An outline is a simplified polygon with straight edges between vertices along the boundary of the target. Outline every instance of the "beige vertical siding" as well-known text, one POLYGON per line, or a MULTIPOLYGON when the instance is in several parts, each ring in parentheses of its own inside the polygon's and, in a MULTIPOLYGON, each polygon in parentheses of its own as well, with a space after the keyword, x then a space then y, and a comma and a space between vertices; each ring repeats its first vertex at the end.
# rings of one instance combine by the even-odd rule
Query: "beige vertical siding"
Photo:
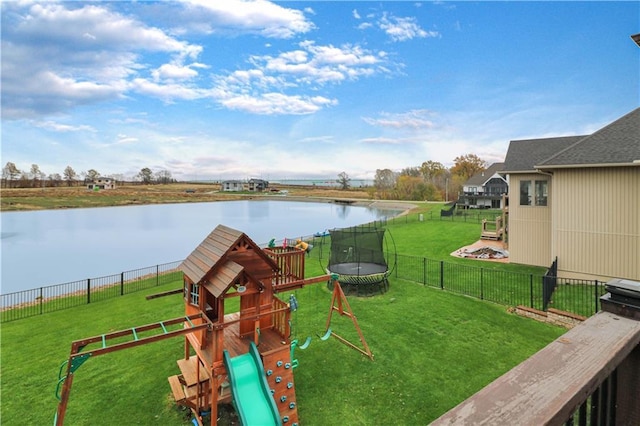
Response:
POLYGON ((519 198, 520 180, 532 180, 532 185, 535 180, 551 179, 547 175, 539 174, 511 174, 509 184, 509 216, 508 220, 509 240, 509 252, 510 262, 548 267, 552 264, 551 245, 551 207, 553 203, 552 193, 553 189, 550 180, 548 189, 550 196, 547 206, 519 206, 519 198))
POLYGON ((552 255, 558 257, 558 265, 561 276, 583 277, 589 275, 605 280, 614 277, 640 280, 640 167, 619 167, 615 168, 569 169, 554 171, 552 197, 552 218, 553 224, 552 255))

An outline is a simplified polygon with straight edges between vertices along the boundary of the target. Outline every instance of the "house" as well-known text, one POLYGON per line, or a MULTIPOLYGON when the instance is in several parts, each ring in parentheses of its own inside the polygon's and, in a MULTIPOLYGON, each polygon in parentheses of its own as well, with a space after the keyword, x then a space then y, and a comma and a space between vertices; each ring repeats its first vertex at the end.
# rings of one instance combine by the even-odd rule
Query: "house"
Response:
POLYGON ((267 189, 269 185, 269 182, 265 180, 252 178, 248 182, 248 187, 249 191, 260 192, 261 192, 267 189))
POLYGON ((487 169, 474 175, 467 181, 463 184, 463 193, 459 197, 457 204, 459 208, 479 208, 486 209, 490 208, 499 209, 503 208, 503 195, 507 194, 508 190, 508 185, 506 180, 499 172, 503 170, 504 163, 494 163, 487 169))
POLYGON ((640 107, 590 135, 511 141, 505 160, 502 173, 506 175, 510 190, 508 234, 510 258, 511 262, 548 267, 557 258, 558 276, 566 278, 609 280, 613 278, 640 280, 640 107))
POLYGON ((253 192, 261 192, 267 189, 269 185, 269 182, 265 180, 253 178, 247 181, 241 180, 228 180, 222 181, 221 185, 222 191, 243 191, 247 190, 253 192))
POLYGON ((91 182, 87 184, 87 189, 90 190, 111 189, 115 189, 116 185, 115 184, 115 180, 111 178, 105 177, 98 177, 91 182))
POLYGON ((238 180, 224 180, 226 181, 222 181, 221 185, 222 191, 233 191, 237 192, 240 191, 244 191, 244 181, 238 180))

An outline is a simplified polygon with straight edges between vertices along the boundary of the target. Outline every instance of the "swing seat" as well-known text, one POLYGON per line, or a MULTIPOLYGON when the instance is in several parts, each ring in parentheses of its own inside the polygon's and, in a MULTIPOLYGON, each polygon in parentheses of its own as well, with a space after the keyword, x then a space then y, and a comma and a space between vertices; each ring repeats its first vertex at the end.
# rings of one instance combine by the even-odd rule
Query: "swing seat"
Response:
POLYGON ((304 350, 304 349, 308 348, 312 340, 311 336, 308 336, 305 341, 302 345, 298 346, 298 348, 304 350))
POLYGON ((332 331, 329 327, 323 336, 319 336, 322 341, 324 341, 328 340, 331 335, 332 331))

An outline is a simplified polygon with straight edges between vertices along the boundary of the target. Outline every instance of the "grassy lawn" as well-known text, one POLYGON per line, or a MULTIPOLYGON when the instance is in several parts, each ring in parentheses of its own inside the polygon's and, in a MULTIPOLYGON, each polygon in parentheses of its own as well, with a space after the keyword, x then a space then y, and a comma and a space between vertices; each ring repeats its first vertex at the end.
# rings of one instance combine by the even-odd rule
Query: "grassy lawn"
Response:
MULTIPOLYGON (((296 371, 296 394, 301 423, 311 425, 427 424, 562 334, 565 330, 508 313, 507 307, 474 299, 391 276, 389 291, 383 295, 349 300, 375 358, 373 362, 334 339, 320 341, 330 305, 331 294, 324 282, 295 291, 300 308, 293 318, 294 336, 302 340, 312 335, 312 343, 307 349, 295 351, 300 364, 296 371)), ((71 341, 184 315, 180 294, 146 301, 145 295, 180 288, 182 282, 176 281, 127 295, 3 324, 0 344, 2 369, 1 386, 2 403, 0 413, 3 425, 34 424, 52 424, 56 409, 55 390, 61 363, 68 359, 71 341)), ((175 338, 90 359, 76 371, 65 423, 72 425, 152 424, 165 425, 189 425, 188 413, 175 406, 166 377, 179 373, 175 360, 183 356, 184 338, 175 338)), ((474 223, 430 221, 418 222, 412 215, 403 220, 390 221, 388 225, 397 252, 467 265, 530 273, 532 268, 520 265, 501 265, 450 257, 449 253, 478 239, 480 226, 474 223)), ((328 258, 328 247, 318 241, 307 262, 306 276, 322 275, 328 258)), ((333 314, 332 329, 356 344, 358 337, 349 319, 333 314)), ((431 205, 422 210, 440 207, 431 205)))
MULTIPOLYGON (((560 335, 564 330, 509 314, 505 307, 451 294, 410 282, 392 281, 390 291, 383 296, 349 299, 375 358, 373 362, 334 339, 322 341, 316 335, 323 333, 331 295, 323 283, 298 290, 299 309, 294 318, 295 337, 313 336, 310 348, 295 352, 301 364, 296 371, 296 388, 301 421, 308 425, 347 424, 425 424, 431 421, 560 335)), ((144 295, 174 288, 180 284, 176 283, 97 303, 4 324, 2 328, 2 425, 35 424, 51 424, 56 408, 55 390, 60 365, 68 356, 71 341, 183 315, 180 295, 146 301, 144 295)), ((66 419, 72 425, 147 424, 179 425, 189 423, 185 413, 174 405, 166 378, 178 372, 175 361, 183 355, 183 338, 175 338, 90 359, 76 372, 66 419)), ((332 329, 352 341, 359 342, 350 320, 334 314, 332 329)))

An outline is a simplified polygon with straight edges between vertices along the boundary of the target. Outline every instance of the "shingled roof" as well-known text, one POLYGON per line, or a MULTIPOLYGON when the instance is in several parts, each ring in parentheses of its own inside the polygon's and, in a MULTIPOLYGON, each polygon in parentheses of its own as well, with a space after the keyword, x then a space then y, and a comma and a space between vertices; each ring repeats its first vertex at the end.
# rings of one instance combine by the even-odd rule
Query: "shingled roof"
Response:
MULTIPOLYGON (((248 245, 253 247, 256 253, 269 265, 276 271, 278 268, 274 261, 265 254, 260 247, 245 234, 241 232, 223 225, 218 225, 178 267, 192 282, 197 283, 201 282, 216 266, 220 267, 222 264, 226 264, 229 254, 234 250, 237 245, 242 244, 248 245)), ((239 270, 235 270, 234 273, 239 273, 239 270)))
POLYGON ((540 168, 552 168, 558 166, 572 167, 579 166, 583 167, 640 164, 640 108, 637 108, 624 116, 601 129, 553 155, 536 165, 540 168))
POLYGON ((552 156, 562 150, 585 138, 585 136, 569 136, 567 137, 559 137, 539 139, 517 140, 511 141, 507 153, 504 164, 502 173, 532 172, 536 170, 536 165, 552 156))
POLYGON ((503 170, 504 163, 493 163, 485 170, 481 172, 475 174, 465 182, 464 186, 482 186, 489 180, 497 173, 503 170))

